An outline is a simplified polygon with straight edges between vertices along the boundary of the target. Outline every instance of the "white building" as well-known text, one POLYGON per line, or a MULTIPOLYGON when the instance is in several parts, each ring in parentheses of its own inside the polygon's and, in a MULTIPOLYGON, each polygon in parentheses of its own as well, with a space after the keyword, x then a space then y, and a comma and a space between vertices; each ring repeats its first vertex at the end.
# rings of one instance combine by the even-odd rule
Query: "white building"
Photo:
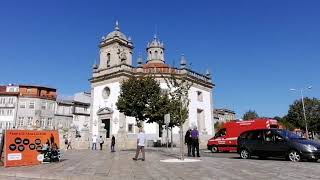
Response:
POLYGON ((73 121, 73 101, 71 100, 61 99, 57 99, 56 102, 56 107, 54 117, 54 129, 58 129, 62 124, 63 129, 68 129, 72 123, 73 121))
POLYGON ((232 120, 236 120, 236 113, 234 111, 227 109, 214 109, 213 112, 213 116, 215 121, 218 122, 224 122, 232 120))
POLYGON ((50 87, 35 85, 19 85, 19 97, 17 110, 16 121, 15 125, 17 129, 47 129, 49 130, 54 129, 54 115, 56 107, 56 89, 50 87))
MULTIPOLYGON (((143 76, 153 73, 163 89, 168 89, 167 85, 162 77, 174 73, 178 79, 184 76, 193 83, 189 93, 190 104, 189 105, 189 118, 185 124, 185 129, 191 126, 197 125, 201 135, 202 134, 212 135, 214 133, 213 128, 213 120, 212 115, 213 99, 212 90, 214 86, 211 80, 211 76, 208 72, 204 75, 193 71, 186 66, 187 63, 185 57, 181 57, 180 68, 170 67, 165 60, 165 52, 164 44, 155 36, 153 40, 148 44, 146 49, 147 55, 147 60, 145 65, 140 57, 138 60, 138 67, 134 67, 132 62, 133 44, 130 37, 128 38, 120 30, 118 23, 116 23, 115 30, 102 39, 100 43, 100 64, 94 65, 92 78, 90 79, 91 83, 91 126, 92 134, 99 135, 101 128, 107 129, 107 138, 123 130, 125 131, 128 137, 137 133, 136 120, 131 117, 126 117, 117 110, 116 104, 120 91, 120 86, 121 82, 131 76, 143 76)), ((145 123, 144 128, 149 139, 155 139, 159 138, 159 127, 157 123, 149 124, 145 123)), ((178 127, 173 132, 175 136, 178 134, 178 127)))
POLYGON ((90 104, 91 98, 90 93, 84 92, 79 92, 81 93, 77 93, 71 98, 64 98, 58 97, 56 104, 57 102, 55 113, 55 115, 54 126, 56 130, 60 124, 61 124, 64 129, 68 129, 72 126, 76 129, 77 133, 81 134, 81 130, 85 127, 84 126, 88 127, 90 123, 90 104))
POLYGON ((82 129, 88 127, 90 123, 90 107, 91 97, 90 93, 84 92, 79 92, 81 93, 77 93, 74 95, 73 104, 73 123, 78 131, 81 132, 82 129))
POLYGON ((7 86, 0 86, 0 130, 5 129, 11 129, 15 127, 15 121, 17 112, 17 108, 19 92, 19 86, 9 85, 7 86))

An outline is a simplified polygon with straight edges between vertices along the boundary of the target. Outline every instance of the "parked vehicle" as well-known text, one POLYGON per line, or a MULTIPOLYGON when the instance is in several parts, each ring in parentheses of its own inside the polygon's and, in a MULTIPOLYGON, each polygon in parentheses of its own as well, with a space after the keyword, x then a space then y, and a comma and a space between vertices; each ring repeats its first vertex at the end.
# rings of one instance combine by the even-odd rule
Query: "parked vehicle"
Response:
POLYGON ((239 136, 238 141, 238 146, 237 151, 242 159, 247 159, 253 156, 257 156, 261 158, 272 157, 284 157, 289 160, 294 162, 299 161, 303 159, 307 159, 308 161, 312 161, 316 162, 320 157, 320 143, 310 140, 308 140, 290 131, 285 130, 281 129, 261 129, 259 130, 252 130, 244 132, 239 136))
POLYGON ((208 150, 210 150, 214 153, 224 151, 237 151, 237 139, 240 134, 245 131, 256 129, 273 128, 278 128, 278 124, 277 120, 271 119, 253 119, 255 120, 237 121, 230 121, 225 123, 223 128, 218 131, 215 135, 215 136, 208 140, 207 146, 208 150))

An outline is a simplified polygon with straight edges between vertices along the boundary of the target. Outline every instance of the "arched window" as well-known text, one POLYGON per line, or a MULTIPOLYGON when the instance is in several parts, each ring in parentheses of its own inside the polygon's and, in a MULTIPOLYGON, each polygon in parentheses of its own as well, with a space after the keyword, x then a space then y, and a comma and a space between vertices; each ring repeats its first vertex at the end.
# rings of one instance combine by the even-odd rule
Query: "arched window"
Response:
POLYGON ((111 67, 110 66, 111 57, 109 56, 111 56, 109 52, 107 55, 107 67, 111 67))
POLYGON ((158 51, 155 51, 155 59, 158 59, 158 51))

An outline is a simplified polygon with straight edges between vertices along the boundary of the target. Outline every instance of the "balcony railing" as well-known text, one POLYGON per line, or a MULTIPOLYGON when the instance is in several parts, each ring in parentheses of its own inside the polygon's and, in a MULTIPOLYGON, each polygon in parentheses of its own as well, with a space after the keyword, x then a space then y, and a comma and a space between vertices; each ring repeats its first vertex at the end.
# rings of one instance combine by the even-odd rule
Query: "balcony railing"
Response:
POLYGON ((99 69, 95 70, 93 74, 93 78, 99 77, 105 75, 110 75, 119 72, 127 72, 133 74, 139 73, 148 74, 154 73, 165 74, 169 74, 186 75, 207 82, 211 82, 211 78, 205 75, 196 72, 189 69, 182 69, 167 67, 148 67, 150 68, 135 67, 125 64, 122 64, 108 68, 99 69))

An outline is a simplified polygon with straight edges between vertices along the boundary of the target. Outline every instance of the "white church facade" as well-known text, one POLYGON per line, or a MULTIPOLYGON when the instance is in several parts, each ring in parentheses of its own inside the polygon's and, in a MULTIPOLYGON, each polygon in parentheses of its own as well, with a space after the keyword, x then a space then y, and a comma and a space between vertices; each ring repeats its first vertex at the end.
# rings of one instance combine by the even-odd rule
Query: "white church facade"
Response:
MULTIPOLYGON (((189 91, 188 97, 190 101, 189 108, 189 117, 184 126, 184 132, 188 127, 197 126, 201 135, 214 135, 214 125, 212 113, 213 101, 213 89, 215 85, 213 84, 210 73, 202 74, 195 72, 187 67, 186 59, 182 57, 180 63, 180 67, 170 67, 165 60, 165 51, 164 44, 156 37, 148 44, 146 49, 147 57, 145 64, 141 58, 138 58, 136 67, 133 64, 132 56, 134 47, 130 37, 129 38, 124 34, 120 30, 118 23, 116 23, 115 30, 111 32, 105 37, 103 37, 99 45, 100 51, 100 63, 93 66, 93 74, 90 80, 91 84, 91 111, 90 116, 91 120, 90 127, 92 135, 100 136, 102 132, 106 133, 106 138, 110 138, 113 135, 125 134, 126 138, 135 137, 138 131, 134 117, 127 117, 122 113, 117 110, 116 103, 120 94, 120 86, 123 81, 132 76, 144 76, 152 73, 159 82, 162 89, 168 89, 167 85, 163 77, 174 73, 177 78, 184 76, 188 80, 192 82, 192 86, 189 91)), ((159 139, 161 135, 161 127, 155 123, 149 124, 145 122, 144 127, 148 139, 151 140, 159 139)), ((173 131, 174 136, 178 136, 179 128, 174 128, 173 131)))

